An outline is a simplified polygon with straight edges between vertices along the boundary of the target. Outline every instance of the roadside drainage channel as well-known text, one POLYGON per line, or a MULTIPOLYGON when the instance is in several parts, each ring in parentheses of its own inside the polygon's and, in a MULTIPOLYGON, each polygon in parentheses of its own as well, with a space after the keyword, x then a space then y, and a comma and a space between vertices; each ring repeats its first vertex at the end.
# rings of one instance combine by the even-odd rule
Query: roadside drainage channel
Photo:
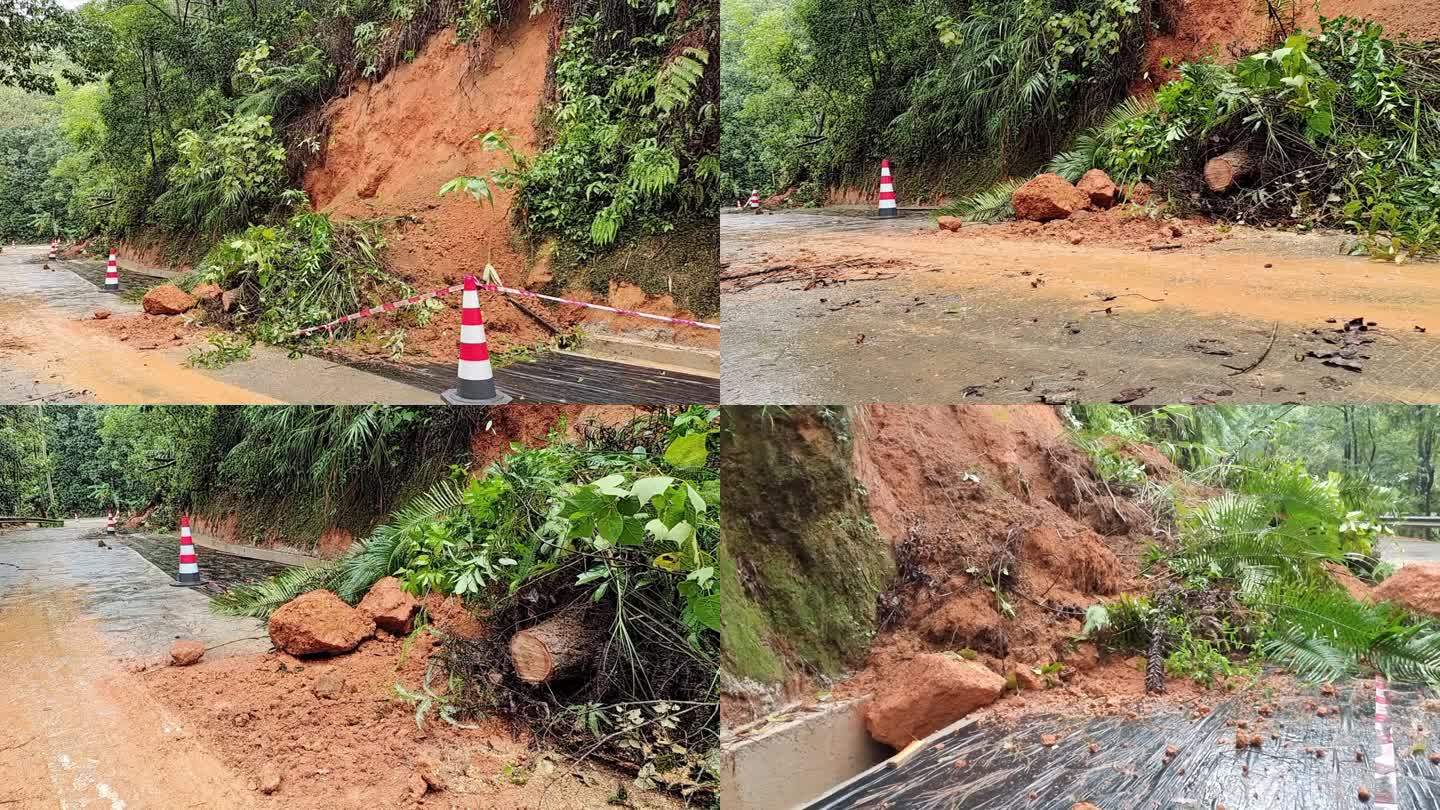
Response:
POLYGON ((864 722, 865 699, 787 709, 731 732, 721 745, 721 806, 728 810, 779 810, 802 807, 835 785, 847 781, 888 757, 891 749, 871 739, 864 722))
MULTIPOLYGON (((270 560, 258 559, 202 547, 197 555, 201 576, 205 583, 197 589, 212 594, 219 594, 237 585, 258 581, 279 573, 293 566, 270 560)), ((105 538, 125 545, 134 550, 147 561, 172 578, 176 577, 178 566, 178 537, 158 537, 146 534, 123 534, 105 538)))
MULTIPOLYGON (((1144 717, 1114 716, 1093 718, 1044 714, 984 725, 965 719, 930 736, 907 758, 873 767, 805 806, 808 810, 902 807, 912 810, 1013 810, 1066 810, 1083 801, 1105 810, 1184 807, 1236 810, 1327 810, 1375 806, 1359 799, 1361 788, 1377 799, 1383 787, 1375 776, 1382 745, 1374 730, 1375 690, 1368 679, 1346 684, 1335 697, 1316 697, 1313 689, 1273 699, 1273 716, 1261 717, 1246 698, 1228 699, 1198 719, 1182 707, 1144 717), (1260 736, 1260 746, 1236 747, 1236 733, 1260 736), (1323 717, 1317 716, 1317 706, 1335 707, 1323 717)), ((1390 714, 1398 752, 1399 808, 1440 807, 1440 769, 1423 754, 1432 747, 1427 709, 1435 704, 1426 690, 1391 690, 1390 714)))

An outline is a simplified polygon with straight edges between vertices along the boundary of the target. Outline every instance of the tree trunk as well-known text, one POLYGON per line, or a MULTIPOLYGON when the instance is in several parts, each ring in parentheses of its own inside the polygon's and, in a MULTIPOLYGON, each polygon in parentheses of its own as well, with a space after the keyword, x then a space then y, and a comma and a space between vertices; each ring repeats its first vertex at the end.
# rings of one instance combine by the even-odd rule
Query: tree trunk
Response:
POLYGON ((1205 182, 1211 191, 1218 192, 1226 190, 1255 173, 1259 167, 1259 162, 1255 157, 1247 144, 1241 144, 1206 162, 1204 169, 1205 182))
POLYGON ((588 622, 582 611, 570 611, 518 632, 512 637, 509 645, 512 663, 517 674, 522 680, 532 683, 542 683, 573 673, 588 666, 594 658, 601 638, 600 623, 588 622))
POLYGON ((1146 692, 1150 694, 1160 694, 1165 692, 1165 679, 1164 674, 1165 650, 1167 625, 1164 618, 1158 618, 1152 623, 1150 644, 1147 651, 1146 692))

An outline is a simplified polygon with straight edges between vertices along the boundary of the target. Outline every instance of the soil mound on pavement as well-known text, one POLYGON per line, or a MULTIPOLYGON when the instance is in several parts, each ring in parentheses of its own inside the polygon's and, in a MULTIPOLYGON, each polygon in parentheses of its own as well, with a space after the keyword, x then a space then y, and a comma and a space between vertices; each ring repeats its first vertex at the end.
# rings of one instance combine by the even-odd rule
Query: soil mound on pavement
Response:
POLYGON ((1440 564, 1432 563, 1407 564, 1381 582, 1373 591, 1374 599, 1392 602, 1417 613, 1440 618, 1440 564))
MULTIPOLYGON (((299 659, 283 653, 229 657, 181 668, 158 668, 141 676, 151 693, 183 716, 190 732, 210 746, 239 773, 260 774, 269 766, 280 778, 272 795, 263 791, 268 785, 255 779, 252 806, 320 810, 341 808, 416 807, 549 808, 573 810, 601 807, 626 778, 592 766, 579 766, 530 748, 528 738, 494 719, 466 720, 467 729, 447 723, 437 715, 445 692, 445 676, 436 668, 429 678, 430 691, 439 696, 417 717, 417 703, 402 696, 397 686, 412 695, 427 695, 425 685, 437 639, 422 632, 409 641, 388 637, 366 641, 352 654, 326 659, 299 659)), ((649 810, 681 807, 667 797, 629 789, 632 806, 649 810)))

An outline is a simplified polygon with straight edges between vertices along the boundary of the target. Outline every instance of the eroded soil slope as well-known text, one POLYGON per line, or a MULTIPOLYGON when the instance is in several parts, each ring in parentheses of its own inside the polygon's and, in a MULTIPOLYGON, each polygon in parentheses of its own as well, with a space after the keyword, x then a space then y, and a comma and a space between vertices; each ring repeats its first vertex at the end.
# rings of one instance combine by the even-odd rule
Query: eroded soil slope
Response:
MULTIPOLYGON (((492 130, 507 130, 512 145, 526 155, 537 149, 536 115, 542 101, 554 19, 545 13, 471 46, 456 43, 453 28, 434 34, 411 63, 398 66, 379 82, 363 84, 325 109, 330 131, 320 158, 305 174, 304 185, 316 209, 345 218, 402 218, 389 233, 388 261, 420 290, 456 283, 467 273, 479 273, 487 261, 495 265, 507 283, 525 287, 527 262, 523 248, 514 242, 509 226, 511 191, 493 188, 494 205, 483 204, 462 193, 437 197, 441 185, 459 175, 483 175, 506 164, 503 152, 487 151, 472 137, 492 130)), ((482 295, 492 351, 534 342, 545 334, 540 326, 498 296, 482 295)), ((458 308, 443 310, 428 328, 410 332, 406 351, 448 358, 453 355, 454 335, 458 333, 458 308)))

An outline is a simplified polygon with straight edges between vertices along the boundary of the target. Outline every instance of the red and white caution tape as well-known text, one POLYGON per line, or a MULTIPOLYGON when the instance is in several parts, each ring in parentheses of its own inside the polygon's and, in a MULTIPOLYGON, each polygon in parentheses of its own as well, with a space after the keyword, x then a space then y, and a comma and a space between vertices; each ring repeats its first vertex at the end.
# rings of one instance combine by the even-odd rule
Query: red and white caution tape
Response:
POLYGON ((1397 806, 1398 796, 1397 773, 1397 763, 1389 719, 1389 699, 1386 679, 1381 675, 1376 674, 1374 683, 1376 704, 1375 713, 1375 726, 1379 752, 1375 762, 1375 777, 1378 784, 1374 794, 1372 807, 1376 810, 1394 810, 1397 806))
MULTIPOLYGON (((526 290, 504 286, 497 283, 483 283, 478 285, 478 289, 529 298, 544 300, 567 305, 610 312, 617 314, 706 329, 719 330, 721 325, 680 318, 665 316, 541 294, 526 290)), ((463 283, 415 295, 401 300, 363 309, 355 313, 343 316, 325 324, 296 330, 292 336, 301 337, 321 331, 329 332, 344 324, 382 313, 390 312, 431 299, 462 291, 463 283)), ((487 265, 486 277, 498 279, 487 265)))

